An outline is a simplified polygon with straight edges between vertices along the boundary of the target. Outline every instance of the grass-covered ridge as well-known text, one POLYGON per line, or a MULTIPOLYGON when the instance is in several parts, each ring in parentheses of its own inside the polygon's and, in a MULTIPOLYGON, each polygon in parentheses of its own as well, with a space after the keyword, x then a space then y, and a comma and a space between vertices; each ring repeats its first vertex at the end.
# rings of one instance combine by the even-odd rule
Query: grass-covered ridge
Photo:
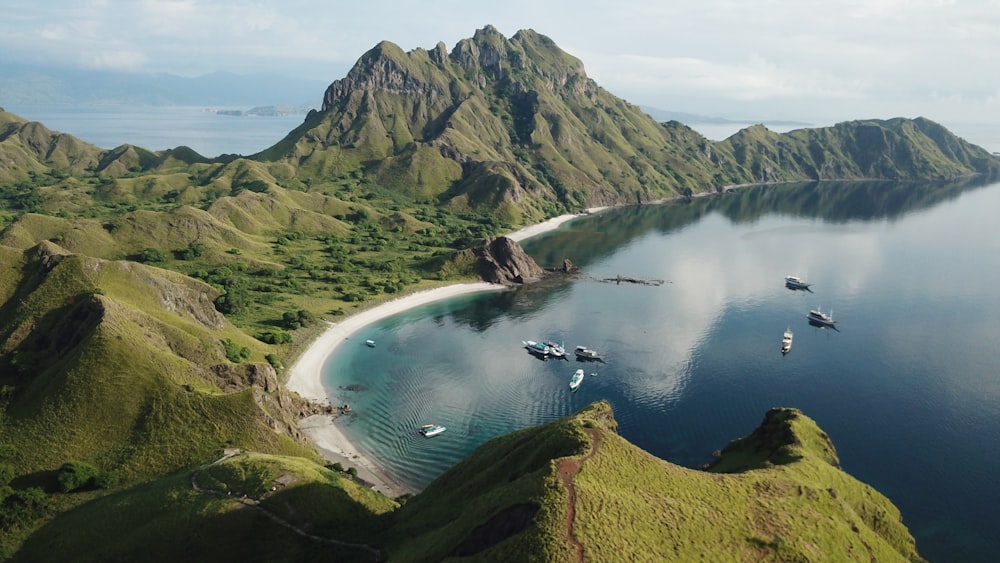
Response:
POLYGON ((51 560, 53 544, 72 550, 82 562, 107 557, 130 558, 141 552, 148 561, 169 561, 185 555, 230 560, 256 553, 275 561, 294 561, 308 556, 346 560, 433 561, 451 560, 502 561, 736 560, 741 561, 922 561, 895 507, 884 496, 840 470, 828 438, 811 419, 794 409, 772 409, 756 431, 726 447, 711 470, 687 469, 653 457, 620 437, 609 405, 601 401, 563 419, 493 439, 401 505, 360 486, 343 473, 321 468, 302 458, 242 453, 101 499, 59 517, 33 537, 15 560, 51 560), (119 533, 126 521, 131 534, 119 533))

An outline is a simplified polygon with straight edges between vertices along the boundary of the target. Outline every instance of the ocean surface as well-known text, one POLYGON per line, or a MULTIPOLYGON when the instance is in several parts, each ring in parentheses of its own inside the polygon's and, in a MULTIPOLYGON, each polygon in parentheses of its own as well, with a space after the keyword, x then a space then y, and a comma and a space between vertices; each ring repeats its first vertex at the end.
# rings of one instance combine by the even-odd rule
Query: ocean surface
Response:
POLYGON ((50 129, 72 135, 104 149, 111 149, 126 143, 156 151, 186 146, 206 157, 214 157, 224 154, 252 155, 272 146, 304 121, 306 115, 264 116, 234 116, 215 113, 214 109, 233 109, 245 111, 251 108, 217 108, 174 106, 108 106, 104 105, 82 106, 56 105, 4 105, 0 99, 0 104, 5 110, 30 121, 38 121, 50 129))
POLYGON ((565 416, 597 400, 610 401, 623 436, 656 456, 684 466, 698 467, 731 440, 752 432, 770 407, 799 407, 831 436, 845 470, 884 493, 900 508, 922 554, 933 561, 992 561, 1000 551, 994 510, 1000 505, 1000 282, 1000 183, 973 181, 953 184, 831 183, 746 188, 722 196, 612 211, 578 219, 522 244, 541 265, 556 266, 566 257, 581 268, 581 275, 509 292, 467 296, 414 309, 364 328, 327 359, 323 377, 335 404, 350 403, 354 412, 338 422, 355 445, 403 482, 419 489, 491 437, 565 416), (605 364, 538 359, 523 350, 523 339, 582 345, 606 353, 605 364), (837 329, 811 327, 805 316, 814 307, 833 312, 837 329), (791 273, 813 282, 812 291, 792 291, 782 281, 791 273), (427 440, 416 431, 422 423, 444 423, 448 432, 427 440), (660 286, 602 282, 618 276, 664 281, 660 286), (589 373, 578 392, 568 390, 570 375, 580 366, 589 373), (783 357, 779 345, 786 327, 796 334, 791 352, 783 357))

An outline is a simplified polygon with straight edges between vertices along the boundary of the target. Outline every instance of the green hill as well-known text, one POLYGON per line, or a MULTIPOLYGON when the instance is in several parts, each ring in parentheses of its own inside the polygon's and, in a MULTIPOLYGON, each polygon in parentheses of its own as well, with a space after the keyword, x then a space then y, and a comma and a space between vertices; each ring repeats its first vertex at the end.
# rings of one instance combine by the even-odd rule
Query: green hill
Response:
POLYGON ((300 175, 346 175, 361 170, 384 186, 420 197, 431 197, 460 209, 488 210, 515 224, 530 222, 566 210, 717 191, 734 184, 829 179, 914 179, 947 178, 1000 171, 1000 158, 961 140, 924 118, 844 122, 833 127, 778 134, 756 125, 721 143, 712 143, 679 122, 658 123, 638 108, 614 96, 587 77, 582 63, 536 32, 523 29, 508 40, 489 25, 447 50, 444 45, 407 52, 385 41, 361 57, 345 78, 335 81, 326 91, 323 108, 280 142, 254 158, 297 166, 300 175))
POLYGON ((58 518, 33 536, 14 560, 49 561, 70 549, 79 562, 105 559, 167 561, 190 556, 227 560, 245 557, 294 562, 310 556, 340 560, 438 561, 719 560, 756 561, 921 561, 897 509, 882 495, 842 471, 832 444, 814 422, 795 409, 772 409, 752 434, 727 446, 707 470, 687 469, 653 457, 619 437, 610 407, 602 401, 564 419, 491 440, 401 506, 337 474, 296 458, 241 454, 191 473, 179 474, 84 505, 58 518), (122 522, 128 521, 130 534, 121 533, 122 522))

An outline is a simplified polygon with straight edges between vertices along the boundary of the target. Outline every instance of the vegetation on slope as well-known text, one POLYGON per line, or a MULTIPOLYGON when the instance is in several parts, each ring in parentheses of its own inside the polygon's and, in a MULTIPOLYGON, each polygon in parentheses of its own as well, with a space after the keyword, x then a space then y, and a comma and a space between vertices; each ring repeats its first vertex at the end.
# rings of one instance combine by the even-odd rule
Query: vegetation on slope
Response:
POLYGON ((246 554, 267 554, 268 560, 289 561, 318 556, 350 561, 377 558, 395 561, 574 561, 583 560, 922 561, 897 509, 883 496, 840 470, 832 443, 813 421, 794 409, 772 409, 753 433, 727 446, 708 471, 680 467, 654 457, 619 438, 609 404, 600 401, 564 419, 491 440, 401 506, 338 474, 299 458, 245 454, 111 495, 56 518, 27 543, 16 560, 50 560, 53 544, 72 550, 81 561, 142 556, 151 562, 207 553, 224 561, 246 554), (130 534, 113 533, 126 521, 130 534), (154 512, 144 508, 152 504, 163 508, 154 512))
MULTIPOLYGON (((406 52, 385 41, 361 57, 350 73, 327 88, 323 108, 269 149, 249 159, 230 155, 210 161, 186 147, 154 152, 126 144, 107 151, 0 110, 0 529, 0 554, 8 553, 50 517, 94 499, 126 503, 139 484, 204 463, 229 446, 319 460, 303 443, 293 418, 311 407, 280 389, 277 372, 302 341, 303 327, 412 289, 473 276, 472 264, 454 256, 484 238, 570 210, 724 191, 731 184, 837 179, 931 179, 996 173, 1000 160, 925 119, 868 120, 780 135, 755 126, 716 144, 677 122, 659 123, 589 80, 581 63, 544 36, 527 29, 508 39, 489 26, 454 46, 406 52)), ((394 558, 415 559, 465 555, 566 559, 589 548, 600 552, 608 538, 582 513, 574 542, 554 522, 567 519, 569 497, 600 507, 605 503, 584 477, 571 494, 551 455, 567 456, 587 468, 603 465, 605 450, 642 458, 618 442, 599 408, 587 416, 515 435, 483 447, 494 454, 456 466, 431 492, 376 520, 386 532, 377 538, 394 558), (447 526, 428 526, 416 513, 433 514, 447 526)), ((806 468, 808 477, 829 478, 839 497, 808 499, 854 523, 843 503, 866 515, 849 547, 881 556, 883 540, 908 558, 907 541, 891 508, 881 512, 856 499, 869 494, 803 459, 749 472, 774 471, 806 468)), ((786 539, 804 532, 792 515, 771 527, 735 528, 717 543, 750 555, 809 558, 817 546, 786 539)), ((897 188, 878 192, 879 209, 889 213, 915 199, 942 196, 897 188)), ((786 481, 773 497, 761 494, 762 511, 817 508, 790 500, 786 481)), ((754 215, 753 191, 745 197, 724 199, 716 205, 737 218, 754 215)), ((626 539, 636 550, 651 532, 643 519, 626 539)), ((818 186, 810 196, 822 207, 834 200, 818 186)), ((635 519, 656 518, 641 501, 635 503, 635 519)), ((676 502, 658 488, 642 501, 676 502)), ((743 480, 719 482, 757 495, 743 480)), ((153 495, 178 484, 149 483, 153 495)), ((695 550, 683 534, 669 541, 695 550)), ((268 468, 301 462, 260 462, 268 468)), ((285 506, 306 515, 298 500, 285 506)), ((650 543, 665 551, 669 540, 650 543)))

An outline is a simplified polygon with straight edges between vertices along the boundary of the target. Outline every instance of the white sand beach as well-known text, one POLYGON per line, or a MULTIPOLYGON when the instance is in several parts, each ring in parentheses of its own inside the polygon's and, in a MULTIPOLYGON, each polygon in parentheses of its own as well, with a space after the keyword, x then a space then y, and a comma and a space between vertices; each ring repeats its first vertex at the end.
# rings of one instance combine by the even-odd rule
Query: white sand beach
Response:
MULTIPOLYGON (((338 323, 333 324, 307 348, 290 369, 286 388, 297 393, 301 396, 321 404, 329 403, 329 396, 322 383, 322 369, 325 361, 336 348, 358 330, 382 319, 421 305, 470 293, 508 289, 500 285, 481 282, 452 285, 414 293, 351 316, 338 323)), ((393 480, 354 447, 337 425, 336 418, 329 415, 315 415, 300 421, 299 427, 311 438, 326 460, 332 463, 339 462, 346 468, 355 467, 360 478, 373 484, 373 488, 392 498, 412 492, 393 480)))
MULTIPOLYGON (((290 369, 286 388, 297 393, 301 396, 321 404, 327 404, 330 398, 322 382, 322 369, 326 360, 336 348, 358 330, 382 319, 421 305, 470 293, 486 291, 497 291, 507 289, 503 286, 483 282, 452 285, 414 293, 361 312, 332 325, 307 348, 290 369)), ((414 492, 395 481, 369 459, 362 455, 345 436, 337 425, 336 418, 329 415, 317 415, 300 420, 300 427, 314 442, 326 460, 332 463, 339 462, 346 468, 355 467, 360 478, 373 484, 373 488, 391 498, 414 492)), ((566 222, 587 215, 583 214, 566 214, 506 235, 517 242, 556 228, 566 222)), ((605 208, 592 208, 587 213, 600 211, 605 208)))
POLYGON ((538 224, 527 227, 506 235, 506 237, 519 242, 526 239, 555 229, 568 221, 607 209, 607 207, 597 207, 588 209, 582 213, 567 214, 559 216, 538 224))

